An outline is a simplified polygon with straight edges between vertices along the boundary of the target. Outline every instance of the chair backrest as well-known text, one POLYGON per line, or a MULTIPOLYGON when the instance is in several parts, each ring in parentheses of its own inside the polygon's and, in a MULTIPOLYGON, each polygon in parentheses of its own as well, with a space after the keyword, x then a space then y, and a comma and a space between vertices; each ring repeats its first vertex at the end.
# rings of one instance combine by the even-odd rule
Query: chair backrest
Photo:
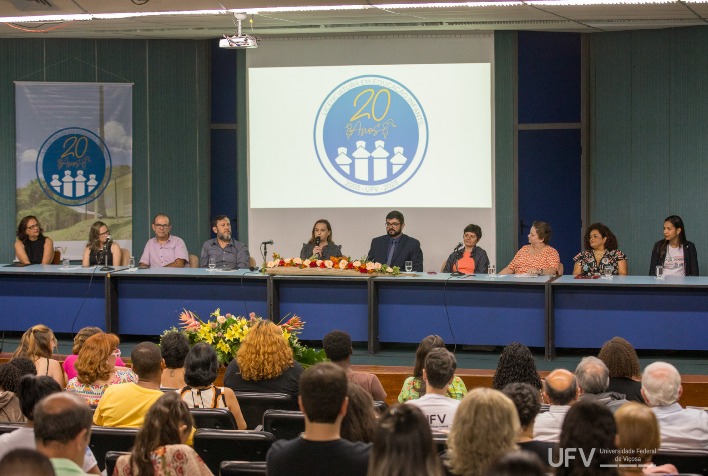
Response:
POLYGON ((274 436, 268 432, 244 430, 230 430, 198 429, 194 435, 193 446, 195 450, 214 474, 218 474, 219 468, 222 461, 233 460, 258 461, 265 461, 267 451, 275 440, 274 436))
POLYGON ((436 447, 438 454, 442 454, 446 452, 447 448, 447 442, 448 434, 444 432, 433 431, 432 434, 434 443, 436 447))
POLYGON ((106 473, 108 476, 112 476, 116 465, 117 460, 120 456, 125 455, 130 455, 130 452, 116 451, 108 451, 105 456, 105 463, 106 473))
POLYGON ((220 476, 235 476, 258 475, 266 475, 266 462, 240 461, 222 461, 220 468, 220 476))
POLYGON ((121 249, 121 257, 120 266, 127 266, 129 265, 130 255, 130 251, 126 249, 121 249))
POLYGON ((130 451, 133 447, 138 430, 137 428, 115 428, 109 427, 93 426, 89 446, 97 460, 99 468, 102 472, 105 466, 105 457, 108 451, 130 451))
POLYGON ((55 250, 52 258, 51 264, 55 265, 60 264, 62 260, 61 257, 61 251, 59 250, 55 250))
POLYGON ((298 437, 305 429, 305 421, 303 413, 299 411, 269 409, 264 412, 263 417, 263 430, 272 433, 276 439, 292 439, 298 437))
POLYGON ((254 257, 249 256, 249 267, 256 267, 256 261, 254 257))
POLYGON ((672 464, 678 469, 680 473, 695 473, 704 475, 708 474, 708 454, 696 452, 663 451, 659 450, 652 458, 652 462, 657 465, 668 464, 672 464))
POLYGON ((199 257, 193 254, 190 254, 189 257, 189 267, 192 268, 199 268, 199 257))
POLYGON ((263 415, 266 410, 270 409, 293 410, 297 410, 296 399, 288 394, 278 393, 235 392, 238 401, 248 429, 254 429, 263 423, 263 415))
POLYGON ((2 434, 9 433, 25 426, 25 424, 23 423, 15 423, 3 422, 1 423, 0 424, 0 434, 2 434))
POLYGON ((444 270, 447 264, 447 259, 445 259, 442 263, 440 270, 441 273, 445 271, 444 270))
POLYGON ((228 409, 220 408, 190 408, 190 412, 193 418, 194 422, 196 428, 205 428, 229 430, 234 430, 238 429, 237 424, 233 415, 228 409))

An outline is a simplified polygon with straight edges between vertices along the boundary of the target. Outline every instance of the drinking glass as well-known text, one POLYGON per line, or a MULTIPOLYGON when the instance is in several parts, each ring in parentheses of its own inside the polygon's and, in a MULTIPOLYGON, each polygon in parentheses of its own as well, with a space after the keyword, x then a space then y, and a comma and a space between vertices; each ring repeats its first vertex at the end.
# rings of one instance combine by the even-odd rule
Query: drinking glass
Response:
POLYGON ((660 266, 656 266, 656 278, 659 279, 664 279, 664 270, 663 266, 659 265, 660 266))
POLYGON ((603 270, 604 278, 607 279, 611 279, 613 278, 613 274, 614 268, 611 266, 605 266, 603 270))
POLYGON ((406 261, 405 264, 405 268, 406 272, 412 272, 412 266, 413 268, 412 261, 406 261))
POLYGON ((216 261, 215 257, 209 257, 208 264, 208 266, 210 270, 214 270, 216 265, 216 261))
POLYGON ((67 268, 67 270, 70 266, 70 260, 68 257, 64 257, 62 262, 63 268, 67 268))
POLYGON ((495 265, 491 264, 488 267, 488 277, 491 278, 495 278, 496 276, 496 270, 495 265))
POLYGON ((134 270, 136 266, 135 265, 135 260, 134 256, 131 256, 129 260, 129 268, 130 270, 134 270))

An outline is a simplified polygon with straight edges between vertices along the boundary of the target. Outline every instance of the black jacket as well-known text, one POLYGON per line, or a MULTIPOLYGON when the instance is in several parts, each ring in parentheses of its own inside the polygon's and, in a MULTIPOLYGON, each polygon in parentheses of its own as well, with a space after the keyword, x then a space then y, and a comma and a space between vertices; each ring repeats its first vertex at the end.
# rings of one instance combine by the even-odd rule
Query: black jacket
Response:
MULTIPOLYGON (((489 261, 486 251, 478 246, 475 246, 472 251, 472 255, 471 256, 475 264, 475 273, 485 274, 488 271, 489 261)), ((442 272, 447 273, 453 272, 456 260, 460 258, 462 255, 455 252, 452 252, 449 257, 442 272)), ((461 253, 465 253, 463 249, 461 253)))
MULTIPOLYGON (((686 276, 699 276, 699 272, 696 248, 692 242, 686 241, 683 245, 684 263, 686 276)), ((662 243, 666 240, 658 240, 653 247, 649 271, 649 276, 654 276, 655 274, 656 266, 663 264, 666 255, 660 257, 660 250, 662 243)))

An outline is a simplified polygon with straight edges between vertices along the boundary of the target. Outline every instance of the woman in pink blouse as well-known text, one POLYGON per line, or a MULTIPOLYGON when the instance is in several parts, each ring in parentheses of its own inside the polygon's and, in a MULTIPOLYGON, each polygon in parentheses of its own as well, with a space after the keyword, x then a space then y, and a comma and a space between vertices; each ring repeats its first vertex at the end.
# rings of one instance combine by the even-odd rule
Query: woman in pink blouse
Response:
POLYGON ((535 221, 532 226, 528 236, 529 244, 524 246, 518 251, 513 259, 507 267, 500 271, 500 274, 550 275, 561 274, 559 253, 556 250, 548 245, 552 232, 550 225, 546 223, 535 221))

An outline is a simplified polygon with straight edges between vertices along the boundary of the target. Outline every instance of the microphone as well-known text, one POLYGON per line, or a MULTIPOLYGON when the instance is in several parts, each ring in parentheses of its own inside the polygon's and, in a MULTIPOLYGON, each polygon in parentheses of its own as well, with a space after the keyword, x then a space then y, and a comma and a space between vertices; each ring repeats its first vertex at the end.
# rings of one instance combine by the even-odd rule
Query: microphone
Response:
POLYGON ((262 245, 273 245, 274 243, 274 241, 272 240, 267 240, 269 241, 265 241, 260 244, 262 245))
POLYGON ((110 234, 108 235, 107 236, 105 245, 105 249, 108 250, 110 249, 110 246, 112 242, 112 238, 110 234))
POLYGON ((319 246, 321 241, 321 239, 318 235, 315 240, 315 246, 319 246))
POLYGON ((456 252, 460 250, 463 246, 463 242, 459 242, 457 246, 454 248, 454 252, 456 252))

